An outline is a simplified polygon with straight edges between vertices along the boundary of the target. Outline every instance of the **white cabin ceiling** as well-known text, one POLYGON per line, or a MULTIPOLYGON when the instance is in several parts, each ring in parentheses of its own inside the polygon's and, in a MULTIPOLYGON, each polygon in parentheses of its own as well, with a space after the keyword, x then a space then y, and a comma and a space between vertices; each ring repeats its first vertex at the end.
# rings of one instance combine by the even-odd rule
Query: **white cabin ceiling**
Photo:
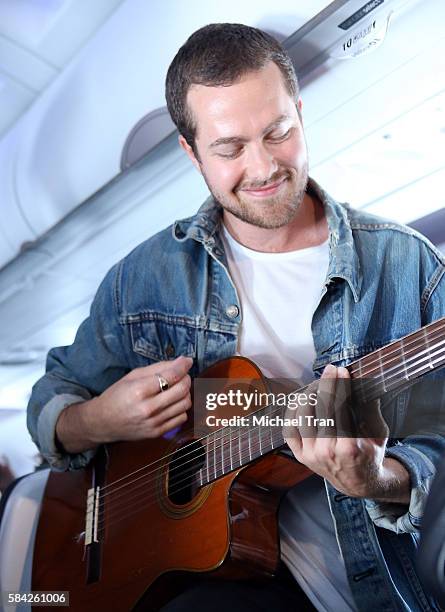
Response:
POLYGON ((41 93, 57 76, 80 49, 88 41, 123 0, 95 0, 91 2, 79 2, 75 0, 0 0, 0 96, 0 136, 6 132, 41 93))

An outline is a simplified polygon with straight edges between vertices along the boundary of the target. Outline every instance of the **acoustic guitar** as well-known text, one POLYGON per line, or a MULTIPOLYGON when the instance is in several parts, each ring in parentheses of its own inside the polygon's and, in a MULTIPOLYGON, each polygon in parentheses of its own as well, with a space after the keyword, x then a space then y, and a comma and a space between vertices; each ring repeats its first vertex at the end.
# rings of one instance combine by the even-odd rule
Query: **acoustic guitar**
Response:
MULTIPOLYGON (((280 427, 224 427, 198 437, 189 422, 172 437, 104 445, 85 469, 50 473, 42 503, 34 550, 32 584, 33 591, 69 591, 69 610, 83 612, 109 610, 126 612, 132 610, 159 610, 177 591, 184 576, 193 577, 200 573, 229 578, 272 576, 278 568, 280 556, 277 516, 280 500, 289 489, 312 474, 309 469, 278 450, 285 444, 280 427)), ((445 364, 445 317, 350 364, 348 368, 352 379, 366 379, 368 399, 396 390, 445 364)), ((255 389, 269 389, 259 368, 247 358, 234 357, 214 364, 199 378, 251 380, 255 389)), ((259 410, 269 415, 277 407, 265 406, 259 410)))

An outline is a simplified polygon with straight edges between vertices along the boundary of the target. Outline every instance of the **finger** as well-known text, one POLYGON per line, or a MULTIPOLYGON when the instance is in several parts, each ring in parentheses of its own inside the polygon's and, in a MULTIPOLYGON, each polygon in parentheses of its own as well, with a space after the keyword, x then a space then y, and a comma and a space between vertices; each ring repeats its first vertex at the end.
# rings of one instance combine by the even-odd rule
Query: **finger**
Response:
MULTIPOLYGON (((138 382, 141 387, 140 395, 144 397, 150 397, 156 395, 161 392, 160 382, 158 376, 162 376, 167 382, 169 388, 173 387, 177 383, 181 381, 187 374, 193 362, 192 358, 180 357, 173 362, 160 362, 144 368, 139 368, 131 373, 133 375, 131 380, 138 382)), ((162 393, 166 393, 169 389, 162 391, 162 393)))
POLYGON ((334 396, 336 389, 338 374, 338 368, 329 363, 325 368, 319 380, 318 389, 319 395, 334 396))
POLYGON ((329 364, 324 370, 318 383, 317 398, 317 403, 315 409, 315 415, 317 419, 317 426, 316 438, 335 438, 337 434, 336 427, 336 408, 338 401, 338 394, 339 390, 338 386, 339 370, 334 366, 329 364))
POLYGON ((187 415, 184 413, 182 413, 177 416, 169 420, 160 426, 155 429, 155 436, 159 437, 183 424, 187 421, 187 415))
POLYGON ((355 437, 356 433, 354 425, 354 420, 352 412, 351 395, 351 378, 348 370, 342 366, 337 369, 337 385, 335 405, 335 422, 338 437, 355 437))
POLYGON ((295 454, 295 450, 291 444, 291 440, 295 440, 302 448, 308 441, 316 436, 316 427, 314 428, 312 421, 315 416, 314 398, 316 398, 316 392, 318 388, 318 381, 314 381, 299 393, 294 394, 297 401, 293 402, 291 409, 288 405, 285 413, 285 417, 297 422, 296 426, 294 424, 283 427, 283 436, 295 454))
POLYGON ((303 448, 302 440, 297 431, 296 435, 294 432, 289 438, 284 438, 285 443, 287 444, 289 448, 292 452, 297 460, 301 460, 302 456, 303 448))
MULTIPOLYGON (((299 422, 302 409, 306 402, 306 398, 312 394, 315 395, 316 391, 312 383, 304 388, 300 394, 297 390, 287 395, 287 402, 282 416, 290 423, 299 422)), ((283 436, 286 438, 290 438, 294 436, 301 438, 300 434, 298 430, 299 425, 291 424, 283 427, 283 436)))
POLYGON ((172 361, 160 361, 151 365, 138 368, 134 368, 126 377, 131 380, 154 378, 157 380, 155 374, 159 374, 165 377, 172 384, 187 373, 193 364, 193 359, 190 357, 180 356, 172 361))
POLYGON ((182 378, 190 369, 193 364, 193 359, 190 357, 181 356, 170 362, 160 362, 156 364, 153 364, 153 373, 160 374, 166 378, 170 384, 173 384, 182 378))
MULTIPOLYGON (((285 442, 289 447, 293 453, 296 458, 301 455, 303 445, 302 444, 302 439, 299 430, 298 426, 294 425, 284 425, 282 429, 282 435, 285 442)), ((287 422, 291 423, 293 419, 297 419, 298 417, 295 407, 291 409, 287 407, 283 415, 287 422)))
POLYGON ((389 429, 381 413, 380 406, 380 400, 373 400, 368 402, 358 404, 356 411, 356 419, 358 432, 358 436, 362 438, 369 438, 374 439, 376 443, 381 445, 385 443, 389 434, 389 429))
POLYGON ((154 415, 150 416, 150 420, 153 427, 158 427, 163 424, 167 421, 179 415, 180 414, 185 413, 191 408, 192 404, 190 397, 185 397, 170 405, 154 415))
POLYGON ((190 398, 191 379, 189 375, 186 375, 179 381, 171 387, 170 387, 165 391, 156 393, 155 395, 148 398, 151 403, 153 415, 158 413, 167 407, 184 398, 190 398))
MULTIPOLYGON (((299 430, 298 425, 288 424, 290 425, 284 425, 281 432, 284 440, 288 445, 295 457, 300 456, 302 449, 302 439, 299 430)), ((296 391, 288 394, 288 401, 283 414, 285 421, 291 423, 295 420, 299 419, 298 411, 301 403, 300 394, 296 391)), ((303 390, 304 393, 309 395, 311 387, 310 385, 303 390)))

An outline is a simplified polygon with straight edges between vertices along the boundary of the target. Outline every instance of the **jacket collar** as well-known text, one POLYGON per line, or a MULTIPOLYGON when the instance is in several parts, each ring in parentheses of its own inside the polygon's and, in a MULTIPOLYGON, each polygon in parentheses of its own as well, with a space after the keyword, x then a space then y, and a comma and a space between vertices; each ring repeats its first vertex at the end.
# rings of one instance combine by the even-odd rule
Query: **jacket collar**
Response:
MULTIPOLYGON (((317 184, 315 180, 309 178, 307 192, 315 195, 323 204, 329 229, 329 241, 330 257, 326 285, 336 278, 343 278, 351 288, 355 303, 359 300, 362 281, 359 259, 355 248, 353 235, 349 220, 348 212, 349 206, 337 202, 317 184)), ((213 251, 217 257, 223 255, 223 247, 218 231, 221 221, 221 207, 212 196, 209 196, 194 216, 176 221, 172 229, 173 237, 180 242, 191 239, 201 242, 209 251, 213 251)))
POLYGON ((314 194, 323 204, 329 229, 329 242, 330 254, 328 271, 326 283, 332 282, 334 278, 343 278, 350 286, 355 302, 359 301, 362 282, 362 277, 359 259, 355 247, 353 233, 350 225, 349 216, 349 205, 339 203, 335 200, 312 179, 309 179, 307 191, 314 194))

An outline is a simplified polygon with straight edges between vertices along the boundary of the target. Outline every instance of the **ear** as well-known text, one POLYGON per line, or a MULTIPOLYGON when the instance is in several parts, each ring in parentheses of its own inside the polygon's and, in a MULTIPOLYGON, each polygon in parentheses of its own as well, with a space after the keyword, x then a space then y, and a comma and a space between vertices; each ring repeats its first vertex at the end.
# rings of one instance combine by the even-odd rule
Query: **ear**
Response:
POLYGON ((179 135, 178 140, 179 144, 184 151, 185 151, 189 158, 192 162, 196 169, 202 174, 200 163, 196 157, 191 146, 190 146, 182 135, 179 135))
POLYGON ((297 109, 298 115, 300 119, 301 124, 303 125, 303 118, 302 113, 303 103, 301 97, 299 97, 296 105, 297 109))

